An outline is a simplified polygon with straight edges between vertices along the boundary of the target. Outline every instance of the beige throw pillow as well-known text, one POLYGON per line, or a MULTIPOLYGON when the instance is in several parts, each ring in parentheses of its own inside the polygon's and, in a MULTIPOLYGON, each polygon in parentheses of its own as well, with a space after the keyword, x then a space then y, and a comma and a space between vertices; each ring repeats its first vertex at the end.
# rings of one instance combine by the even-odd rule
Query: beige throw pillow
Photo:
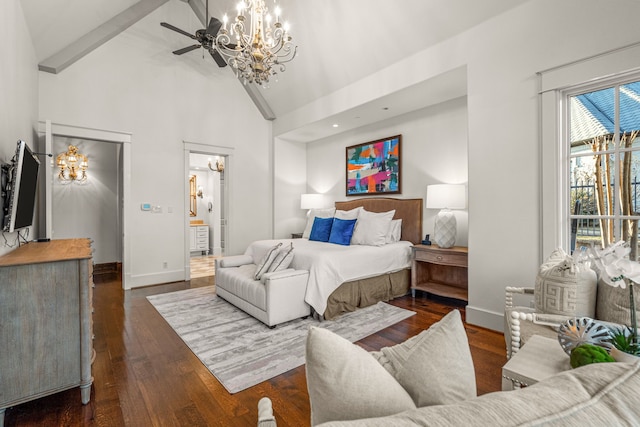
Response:
POLYGON ((392 347, 386 347, 372 354, 396 379, 411 396, 417 407, 460 402, 477 396, 474 368, 466 333, 458 310, 453 310, 428 329, 402 343, 392 347))
POLYGON ((317 328, 311 328, 307 339, 306 356, 307 385, 311 404, 312 425, 329 421, 369 418, 395 414, 409 408, 460 402, 476 396, 475 372, 466 334, 459 311, 454 310, 428 329, 400 344, 369 353, 328 330, 317 328))
MULTIPOLYGON (((597 294, 596 319, 608 322, 627 325, 631 326, 630 305, 630 291, 628 287, 624 289, 620 287, 612 287, 602 280, 598 281, 597 294)), ((640 286, 634 286, 634 297, 636 304, 636 317, 640 318, 639 302, 640 300, 640 286)))
POLYGON ((278 243, 278 244, 270 248, 257 265, 257 266, 254 278, 256 280, 260 280, 263 274, 268 272, 270 266, 276 257, 279 249, 282 243, 278 243))
POLYGON ((411 398, 396 380, 365 350, 334 333, 323 328, 310 327, 306 344, 306 377, 311 406, 311 424, 315 426, 324 422, 340 420, 349 420, 390 415, 416 407, 411 398))
POLYGON ((291 263, 293 259, 294 254, 293 247, 293 243, 290 243, 290 245, 278 250, 277 254, 273 261, 269 267, 268 272, 280 271, 288 268, 291 263))

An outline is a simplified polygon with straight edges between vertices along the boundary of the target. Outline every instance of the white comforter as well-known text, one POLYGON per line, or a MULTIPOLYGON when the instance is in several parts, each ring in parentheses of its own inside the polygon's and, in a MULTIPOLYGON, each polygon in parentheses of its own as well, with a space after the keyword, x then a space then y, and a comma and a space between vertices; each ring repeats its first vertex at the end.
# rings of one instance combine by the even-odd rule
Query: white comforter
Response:
POLYGON ((376 276, 409 268, 411 264, 411 251, 412 243, 405 241, 389 244, 380 247, 359 245, 346 246, 303 239, 281 239, 279 240, 264 240, 253 242, 246 250, 244 254, 251 255, 256 262, 260 261, 269 248, 281 241, 285 247, 292 241, 294 248, 294 256, 290 268, 308 270, 310 274, 306 292, 305 301, 309 304, 319 313, 324 313, 329 295, 344 282, 376 276))

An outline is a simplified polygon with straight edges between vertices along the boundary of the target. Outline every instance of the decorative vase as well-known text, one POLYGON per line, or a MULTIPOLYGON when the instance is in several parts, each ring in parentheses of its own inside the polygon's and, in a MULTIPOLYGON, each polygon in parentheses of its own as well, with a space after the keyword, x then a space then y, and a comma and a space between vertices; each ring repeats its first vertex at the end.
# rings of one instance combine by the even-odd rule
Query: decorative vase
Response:
POLYGON ((638 356, 626 353, 620 350, 615 347, 611 347, 610 354, 616 362, 633 363, 640 361, 640 356, 638 356))

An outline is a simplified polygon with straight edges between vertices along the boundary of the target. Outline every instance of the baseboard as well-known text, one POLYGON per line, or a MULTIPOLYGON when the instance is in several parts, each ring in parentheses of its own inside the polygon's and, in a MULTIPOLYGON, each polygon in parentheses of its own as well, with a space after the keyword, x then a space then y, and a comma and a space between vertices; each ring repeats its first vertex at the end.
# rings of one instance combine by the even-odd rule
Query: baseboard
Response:
POLYGON ((504 332, 504 313, 499 313, 490 311, 467 305, 465 310, 466 312, 466 323, 501 332, 504 332))
POLYGON ((181 269, 179 270, 164 271, 160 273, 156 273, 136 275, 132 275, 128 276, 127 285, 127 289, 159 284, 183 281, 185 276, 185 271, 181 269))

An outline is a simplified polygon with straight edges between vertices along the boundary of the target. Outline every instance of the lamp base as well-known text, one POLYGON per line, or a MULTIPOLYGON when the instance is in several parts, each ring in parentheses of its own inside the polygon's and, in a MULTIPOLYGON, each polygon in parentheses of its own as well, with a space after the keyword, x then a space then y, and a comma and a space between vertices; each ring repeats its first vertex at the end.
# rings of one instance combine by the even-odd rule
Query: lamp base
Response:
POLYGON ((435 223, 433 241, 435 243, 442 248, 450 248, 454 246, 457 232, 457 222, 454 214, 451 210, 443 209, 436 215, 435 223))

